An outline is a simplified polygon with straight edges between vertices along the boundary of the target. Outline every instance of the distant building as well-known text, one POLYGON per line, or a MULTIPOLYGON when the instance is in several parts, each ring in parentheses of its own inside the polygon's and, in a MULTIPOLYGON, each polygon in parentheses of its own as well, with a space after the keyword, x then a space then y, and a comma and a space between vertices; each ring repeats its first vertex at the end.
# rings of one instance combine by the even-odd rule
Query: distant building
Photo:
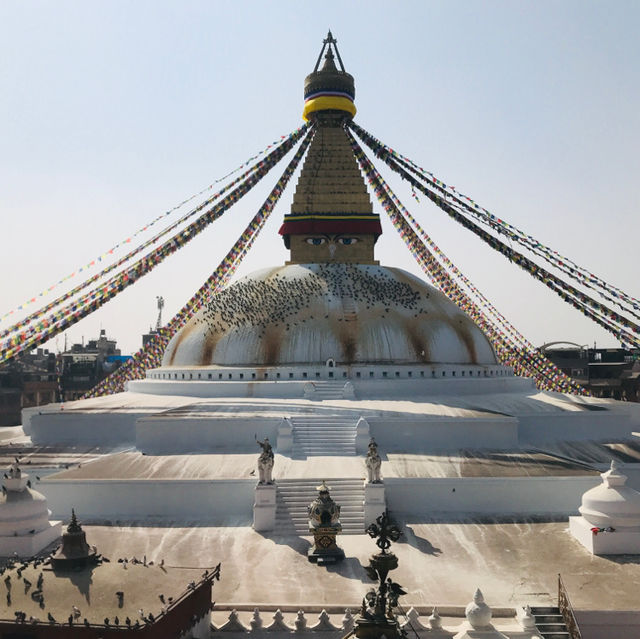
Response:
POLYGON ((55 354, 45 349, 40 349, 24 354, 0 367, 0 426, 6 426, 17 425, 21 423, 21 409, 55 402, 58 398, 58 382, 56 368, 56 358, 55 354))
POLYGON ((555 342, 542 346, 540 349, 551 361, 567 375, 571 377, 589 391, 595 397, 608 398, 636 402, 640 402, 640 351, 617 348, 590 348, 566 342, 555 342))
POLYGON ((71 349, 59 355, 61 362, 61 401, 69 401, 78 399, 120 366, 130 356, 123 356, 117 346, 116 340, 108 338, 105 330, 101 329, 98 339, 89 340, 86 345, 82 344, 74 344, 71 349))

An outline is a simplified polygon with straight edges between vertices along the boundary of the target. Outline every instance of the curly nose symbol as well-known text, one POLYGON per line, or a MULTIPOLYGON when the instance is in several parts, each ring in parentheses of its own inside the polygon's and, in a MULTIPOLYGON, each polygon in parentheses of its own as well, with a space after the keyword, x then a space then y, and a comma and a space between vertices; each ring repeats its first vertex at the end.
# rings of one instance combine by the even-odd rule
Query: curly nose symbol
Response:
POLYGON ((336 247, 335 243, 331 242, 329 245, 329 252, 331 257, 333 257, 335 253, 336 247))

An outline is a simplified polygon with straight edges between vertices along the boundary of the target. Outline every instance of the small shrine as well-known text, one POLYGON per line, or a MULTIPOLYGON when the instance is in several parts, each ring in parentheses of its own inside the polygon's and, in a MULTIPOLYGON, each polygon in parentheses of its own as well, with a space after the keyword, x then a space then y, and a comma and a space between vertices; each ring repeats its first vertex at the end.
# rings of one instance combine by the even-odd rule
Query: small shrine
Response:
POLYGON ((640 554, 640 492, 626 486, 627 476, 621 473, 619 462, 612 460, 610 469, 601 475, 602 483, 584 493, 579 511, 581 516, 569 517, 569 527, 572 535, 594 555, 632 554, 640 554))
POLYGON ((99 557, 96 548, 89 546, 86 540, 86 534, 78 521, 74 510, 72 508, 72 516, 66 532, 62 535, 62 545, 51 558, 51 564, 54 569, 65 570, 80 568, 98 563, 99 557))
POLYGON ((317 487, 318 497, 308 506, 309 530, 313 535, 314 543, 308 552, 308 560, 319 565, 332 564, 343 560, 345 556, 343 550, 337 546, 336 537, 342 530, 340 519, 340 506, 334 502, 330 495, 330 489, 323 480, 321 485, 317 487))
POLYGON ((48 521, 51 514, 48 508, 46 497, 32 488, 29 474, 22 471, 17 458, 7 474, 5 472, 0 501, 0 557, 30 557, 38 553, 59 538, 61 533, 61 523, 48 521))

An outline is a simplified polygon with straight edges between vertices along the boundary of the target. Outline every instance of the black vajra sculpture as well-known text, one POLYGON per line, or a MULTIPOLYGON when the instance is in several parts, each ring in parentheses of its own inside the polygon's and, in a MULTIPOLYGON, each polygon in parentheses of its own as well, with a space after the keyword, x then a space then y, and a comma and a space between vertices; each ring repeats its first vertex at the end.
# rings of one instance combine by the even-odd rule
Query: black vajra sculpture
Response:
POLYGON ((365 618, 379 622, 388 619, 394 619, 392 609, 396 607, 400 596, 406 594, 402 587, 387 577, 389 572, 397 568, 398 560, 394 553, 387 552, 393 542, 397 541, 402 534, 400 530, 391 520, 386 511, 367 528, 367 532, 372 538, 376 538, 376 544, 381 552, 371 557, 369 565, 364 568, 368 576, 373 580, 378 581, 378 590, 371 589, 363 600, 361 615, 365 618))
POLYGON ((377 538, 376 544, 381 550, 384 555, 391 545, 391 542, 396 542, 402 534, 400 530, 390 518, 386 510, 376 519, 376 523, 370 524, 366 531, 371 538, 377 538))

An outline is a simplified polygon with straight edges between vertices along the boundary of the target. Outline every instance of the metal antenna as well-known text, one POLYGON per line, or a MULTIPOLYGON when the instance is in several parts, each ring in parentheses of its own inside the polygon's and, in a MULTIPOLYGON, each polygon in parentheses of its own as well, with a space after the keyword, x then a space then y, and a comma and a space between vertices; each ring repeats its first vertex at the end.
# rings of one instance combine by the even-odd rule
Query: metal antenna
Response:
POLYGON ((162 326, 162 312, 164 305, 164 299, 161 295, 156 297, 157 302, 158 316, 157 315, 156 327, 156 331, 158 331, 162 326))

